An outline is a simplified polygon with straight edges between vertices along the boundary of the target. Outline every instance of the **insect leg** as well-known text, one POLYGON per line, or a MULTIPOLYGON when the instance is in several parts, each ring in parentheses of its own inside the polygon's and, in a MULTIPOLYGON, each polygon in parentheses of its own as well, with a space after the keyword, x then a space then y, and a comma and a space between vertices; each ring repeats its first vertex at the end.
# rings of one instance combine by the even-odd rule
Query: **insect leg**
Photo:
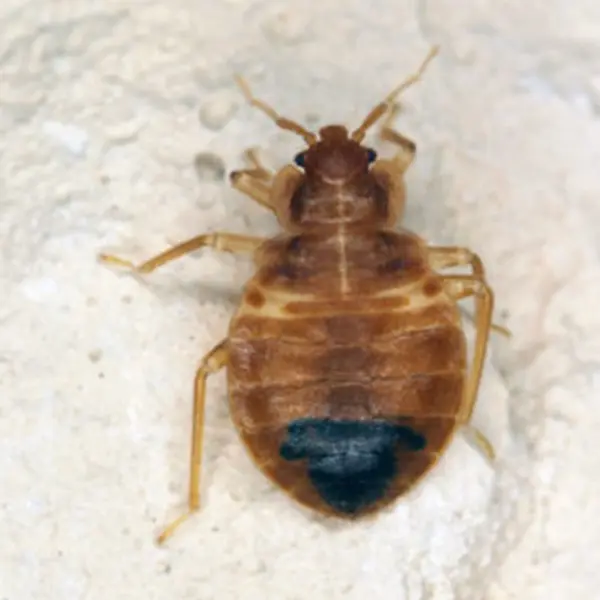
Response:
POLYGON ((274 173, 263 165, 257 148, 250 148, 243 153, 245 158, 254 168, 245 170, 244 171, 256 179, 270 183, 274 177, 274 173))
POLYGON ((458 417, 460 423, 468 427, 474 435, 475 441, 490 460, 494 458, 494 451, 492 445, 483 434, 471 426, 470 423, 480 384, 483 367, 487 350, 494 300, 493 292, 487 283, 478 275, 449 275, 444 277, 444 286, 447 293, 456 300, 474 296, 476 300, 476 312, 475 317, 476 333, 474 353, 466 385, 464 399, 458 417))
POLYGON ((206 381, 209 375, 214 374, 226 365, 228 359, 227 340, 225 339, 210 351, 204 358, 196 374, 195 381, 193 416, 192 441, 190 462, 188 508, 185 512, 165 527, 158 537, 157 542, 161 544, 171 537, 177 528, 192 516, 198 509, 200 505, 200 480, 202 459, 206 381))
POLYGON ((270 186, 262 181, 258 180, 251 170, 241 170, 239 171, 233 171, 230 175, 230 180, 232 187, 251 198, 264 207, 272 211, 274 208, 269 201, 270 197, 270 186))
POLYGON ((153 257, 139 265, 136 265, 130 261, 113 255, 100 254, 98 258, 100 262, 124 267, 141 274, 150 273, 160 266, 180 257, 204 247, 210 247, 222 251, 234 253, 251 253, 263 242, 262 238, 235 234, 218 232, 198 236, 172 247, 153 257))
POLYGON ((379 132, 379 139, 389 142, 401 147, 400 151, 390 160, 401 174, 405 172, 413 161, 416 153, 416 144, 411 140, 402 134, 394 130, 391 126, 392 121, 397 115, 400 109, 400 104, 394 104, 385 119, 379 132))
POLYGON ((255 148, 251 148, 244 153, 245 158, 252 166, 253 168, 234 171, 230 174, 230 181, 233 187, 239 191, 247 195, 264 207, 272 211, 274 210, 270 200, 270 188, 274 175, 271 171, 264 167, 255 148))
POLYGON ((428 247, 428 260, 431 267, 435 269, 441 269, 458 266, 467 265, 471 267, 475 275, 481 279, 485 279, 485 272, 483 263, 477 254, 464 247, 446 246, 428 247))
MULTIPOLYGON (((473 275, 485 282, 485 271, 483 263, 477 254, 464 247, 452 247, 432 247, 428 248, 428 261, 431 268, 437 270, 459 266, 467 266, 471 267, 473 275)), ((490 328, 506 337, 511 337, 511 332, 505 327, 492 323, 490 328)))

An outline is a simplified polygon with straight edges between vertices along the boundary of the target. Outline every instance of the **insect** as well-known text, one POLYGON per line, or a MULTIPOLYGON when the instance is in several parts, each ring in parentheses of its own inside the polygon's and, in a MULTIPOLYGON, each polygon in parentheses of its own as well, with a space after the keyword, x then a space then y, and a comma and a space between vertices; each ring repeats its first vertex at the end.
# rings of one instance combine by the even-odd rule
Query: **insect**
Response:
POLYGON ((483 264, 476 254, 462 247, 432 247, 411 231, 393 228, 404 212, 405 195, 404 173, 415 157, 416 144, 390 127, 398 94, 419 80, 438 48, 433 48, 416 72, 393 90, 351 133, 341 125, 327 125, 316 134, 277 114, 270 106, 254 97, 244 80, 237 80, 247 100, 282 128, 302 136, 307 147, 275 174, 263 167, 253 150, 247 153, 253 167, 231 173, 232 186, 274 213, 284 232, 270 240, 222 232, 201 235, 169 249, 138 266, 117 256, 100 255, 101 261, 145 273, 202 247, 253 255, 257 268, 230 323, 227 337, 206 354, 196 374, 188 510, 164 529, 158 540, 163 543, 199 506, 206 378, 226 366, 231 416, 242 440, 258 468, 299 503, 322 514, 350 519, 370 515, 392 503, 420 480, 436 462, 460 426, 470 428, 483 451, 491 458, 494 450, 484 436, 469 426, 483 367, 493 311, 493 294, 485 278, 483 264), (467 369, 466 345, 457 301, 472 295, 476 300, 474 356, 467 369), (379 135, 399 148, 390 159, 378 158, 375 152, 362 144, 366 131, 387 114, 379 135), (444 267, 470 266, 470 275, 442 274, 444 267))

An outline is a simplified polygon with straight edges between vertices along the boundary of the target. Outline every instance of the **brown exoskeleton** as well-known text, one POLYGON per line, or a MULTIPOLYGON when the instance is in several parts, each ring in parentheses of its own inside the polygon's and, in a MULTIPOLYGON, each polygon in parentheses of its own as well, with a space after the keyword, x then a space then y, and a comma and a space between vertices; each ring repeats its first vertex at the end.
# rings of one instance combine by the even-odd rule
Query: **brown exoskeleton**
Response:
MULTIPOLYGON (((405 199, 404 173, 415 156, 415 144, 389 127, 394 101, 400 92, 418 80, 435 53, 433 48, 417 72, 395 89, 351 134, 341 125, 329 125, 315 134, 280 116, 269 106, 253 97, 245 82, 238 81, 249 102, 271 117, 280 127, 302 135, 308 147, 274 175, 250 153, 254 168, 231 173, 232 185, 274 213, 285 232, 270 240, 226 233, 204 234, 163 252, 139 266, 113 256, 102 255, 102 261, 123 266, 144 274, 178 257, 206 246, 224 251, 253 254, 258 270, 247 286, 226 338, 205 356, 196 376, 188 510, 165 529, 158 540, 163 541, 198 508, 206 377, 227 366, 231 416, 248 451, 260 469, 301 504, 328 515, 352 519, 376 512, 415 485, 438 459, 459 426, 469 425, 479 385, 491 323, 493 296, 478 255, 463 247, 429 247, 423 239, 404 229, 395 232, 394 225, 402 215, 405 199), (456 301, 473 295, 476 299, 476 335, 472 365, 467 372, 466 344, 456 301), (380 137, 401 147, 391 159, 377 159, 375 152, 361 144, 367 130, 388 112, 380 137), (443 275, 439 270, 460 265, 472 267, 469 275, 443 275)), ((476 431, 476 439, 488 456, 494 455, 490 443, 476 431)))

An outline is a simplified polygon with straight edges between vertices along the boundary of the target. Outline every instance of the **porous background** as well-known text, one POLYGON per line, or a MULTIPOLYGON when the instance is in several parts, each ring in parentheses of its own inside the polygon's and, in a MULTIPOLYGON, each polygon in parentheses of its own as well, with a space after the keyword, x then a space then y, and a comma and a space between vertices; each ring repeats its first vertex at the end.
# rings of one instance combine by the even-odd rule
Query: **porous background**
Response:
POLYGON ((230 0, 2 0, 0 11, 0 594, 1 600, 172 600, 321 599, 550 600, 598 598, 600 586, 600 454, 598 450, 600 335, 600 4, 595 0, 498 1, 230 0), (259 145, 266 163, 278 168, 301 148, 301 139, 277 130, 264 116, 245 105, 231 77, 243 72, 257 93, 284 114, 314 127, 335 120, 354 126, 396 83, 415 68, 433 42, 442 47, 423 82, 406 93, 396 127, 418 142, 418 158, 409 171, 407 224, 435 243, 466 245, 482 255, 497 296, 497 318, 515 333, 510 342, 494 335, 475 420, 496 446, 498 460, 491 466, 462 435, 423 484, 372 523, 330 524, 302 511, 268 483, 249 461, 229 421, 223 373, 209 381, 202 511, 161 549, 153 536, 185 506, 193 376, 202 355, 223 337, 243 283, 253 271, 249 259, 205 251, 182 259, 142 280, 97 265, 96 253, 108 250, 139 260, 200 232, 223 230, 268 235, 278 229, 271 215, 229 187, 224 172, 241 167, 243 149, 259 145))

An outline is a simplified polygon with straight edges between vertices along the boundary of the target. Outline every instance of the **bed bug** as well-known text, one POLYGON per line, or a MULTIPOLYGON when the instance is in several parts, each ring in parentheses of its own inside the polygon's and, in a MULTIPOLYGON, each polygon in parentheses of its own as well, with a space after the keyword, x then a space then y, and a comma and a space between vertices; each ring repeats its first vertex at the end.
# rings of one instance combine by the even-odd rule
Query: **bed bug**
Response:
MULTIPOLYGON (((351 133, 341 125, 327 125, 316 134, 275 112, 270 106, 254 97, 243 79, 237 81, 248 102, 271 118, 280 128, 299 134, 307 145, 290 164, 273 173, 263 166, 253 150, 246 153, 253 167, 231 173, 231 185, 274 213, 284 231, 270 240, 222 232, 202 235, 169 249, 138 266, 117 256, 102 255, 100 260, 146 274, 176 258, 204 247, 253 255, 257 271, 247 285, 226 337, 205 356, 196 374, 188 510, 166 528, 158 539, 162 542, 201 505, 199 493, 206 379, 226 366, 231 416, 242 440, 258 468, 299 503, 324 515, 352 519, 372 514, 389 505, 415 485, 437 461, 459 426, 468 427, 478 390, 491 324, 493 296, 478 255, 463 247, 430 247, 422 238, 405 229, 394 229, 403 212, 405 197, 404 174, 416 154, 416 144, 390 127, 399 93, 419 80, 438 48, 433 48, 416 72, 393 90, 351 133), (457 300, 472 296, 476 300, 474 356, 468 370, 466 346, 457 300), (385 116, 379 137, 398 146, 397 154, 387 160, 362 143, 368 129, 385 116), (443 275, 442 269, 461 265, 471 267, 467 275, 443 275)), ((488 441, 478 431, 474 437, 489 457, 494 453, 488 441)))

